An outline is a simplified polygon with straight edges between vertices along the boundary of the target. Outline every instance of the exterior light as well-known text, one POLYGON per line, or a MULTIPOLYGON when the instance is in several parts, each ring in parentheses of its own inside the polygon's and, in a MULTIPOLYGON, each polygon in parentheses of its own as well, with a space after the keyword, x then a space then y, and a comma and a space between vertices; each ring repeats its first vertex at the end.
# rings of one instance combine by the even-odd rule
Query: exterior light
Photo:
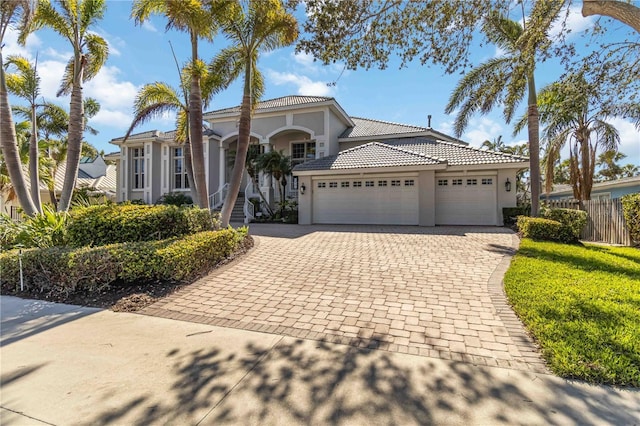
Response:
POLYGON ((510 192, 511 190, 511 183, 508 177, 505 183, 505 188, 506 192, 510 192))
POLYGON ((300 190, 300 194, 304 194, 306 190, 306 187, 304 183, 302 185, 301 183, 300 190))

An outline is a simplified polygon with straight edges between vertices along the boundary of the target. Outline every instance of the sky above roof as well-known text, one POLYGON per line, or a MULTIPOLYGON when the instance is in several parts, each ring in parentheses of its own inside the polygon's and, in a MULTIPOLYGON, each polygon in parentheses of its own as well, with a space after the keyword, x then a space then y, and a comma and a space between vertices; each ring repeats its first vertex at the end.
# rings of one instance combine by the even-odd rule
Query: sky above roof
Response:
MULTIPOLYGON (((295 53, 295 49, 291 47, 264 55, 258 62, 266 81, 265 100, 288 95, 333 96, 349 115, 426 127, 428 114, 432 116, 431 127, 436 130, 453 136, 454 115, 445 115, 444 108, 461 75, 447 75, 438 67, 421 66, 417 61, 400 70, 398 61, 392 61, 386 70, 344 70, 341 64, 323 66, 308 55, 295 53)), ((161 17, 153 17, 141 26, 136 26, 130 18, 131 1, 107 1, 107 13, 94 30, 108 41, 111 50, 107 62, 98 75, 84 86, 84 94, 95 98, 101 103, 101 110, 90 124, 100 132, 95 136, 86 133, 85 138, 99 149, 109 153, 118 149, 108 141, 125 134, 132 120, 132 106, 135 95, 144 84, 160 80, 177 87, 178 74, 169 43, 173 44, 180 66, 190 58, 190 48, 188 34, 174 31, 165 32, 166 21, 161 17)), ((25 47, 17 45, 15 32, 7 34, 2 55, 21 54, 33 60, 37 57, 43 97, 68 107, 68 99, 55 97, 64 68, 72 52, 68 42, 49 30, 41 30, 29 37, 25 47)), ((512 137, 512 126, 505 123, 500 110, 496 109, 487 116, 475 115, 461 139, 476 147, 501 135, 508 145, 526 142, 526 132, 512 137)), ((618 128, 622 139, 620 150, 628 156, 624 163, 640 164, 640 134, 629 121, 613 118, 612 123, 618 128)), ((239 105, 242 95, 240 80, 216 96, 205 112, 239 105)), ((572 40, 581 42, 580 33, 594 23, 595 19, 581 17, 580 5, 577 1, 569 16, 568 25, 572 30, 572 40)), ((558 79, 563 70, 557 62, 552 60, 538 67, 535 77, 539 88, 558 79)), ((153 129, 168 131, 174 128, 174 116, 168 115, 137 128, 135 133, 153 129)), ((200 57, 208 61, 227 43, 221 36, 211 44, 201 42, 200 57)), ((477 45, 471 51, 475 64, 501 54, 494 46, 481 47, 477 45)), ((612 22, 607 36, 613 40, 624 38, 628 31, 622 24, 612 22)), ((589 53, 593 47, 579 47, 580 52, 589 53)), ((302 12, 298 14, 299 21, 305 18, 302 12)), ((20 104, 19 100, 12 98, 12 104, 20 104)), ((518 110, 524 114, 524 104, 518 110)))

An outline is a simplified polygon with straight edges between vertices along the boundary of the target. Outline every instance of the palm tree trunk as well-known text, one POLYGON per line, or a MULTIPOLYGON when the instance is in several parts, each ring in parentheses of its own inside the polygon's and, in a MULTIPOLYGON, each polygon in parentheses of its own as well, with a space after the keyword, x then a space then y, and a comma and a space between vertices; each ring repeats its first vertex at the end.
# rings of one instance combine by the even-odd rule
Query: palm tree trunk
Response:
POLYGON ((69 209, 77 178, 80 159, 84 121, 83 90, 82 84, 85 59, 77 52, 75 62, 75 72, 72 90, 70 100, 70 113, 69 117, 66 167, 64 183, 58 207, 58 211, 68 211, 69 209))
POLYGON ((31 133, 29 145, 29 171, 31 182, 31 197, 39 213, 42 213, 40 194, 39 160, 39 152, 38 147, 36 105, 32 103, 31 110, 31 133))
POLYGON ((531 201, 531 215, 534 217, 538 216, 539 210, 540 186, 540 156, 539 133, 539 113, 537 103, 537 98, 533 71, 528 75, 528 112, 527 117, 530 159, 531 201))
POLYGON ((15 129, 11 109, 9 102, 2 56, 1 49, 0 45, 0 145, 11 182, 20 204, 25 214, 32 216, 37 213, 37 209, 29 194, 17 148, 15 129))
POLYGON ((193 67, 189 99, 189 123, 190 129, 193 167, 193 171, 195 182, 195 190, 200 208, 209 209, 209 204, 205 168, 204 164, 202 104, 202 100, 199 71, 196 68, 196 63, 198 56, 198 49, 197 36, 191 31, 191 39, 193 67))
POLYGON ((245 165, 246 157, 249 145, 251 126, 252 88, 251 89, 252 69, 253 65, 251 59, 247 59, 245 71, 243 97, 240 112, 239 127, 239 131, 235 161, 232 171, 229 185, 229 189, 221 211, 221 226, 225 229, 229 224, 232 210, 237 198, 240 188, 245 165))
POLYGON ((190 140, 190 136, 189 134, 184 143, 183 149, 183 153, 185 164, 185 168, 187 173, 187 177, 189 181, 189 185, 191 194, 194 204, 200 206, 199 198, 198 197, 198 193, 195 188, 195 182, 193 169, 192 154, 192 150, 190 140))

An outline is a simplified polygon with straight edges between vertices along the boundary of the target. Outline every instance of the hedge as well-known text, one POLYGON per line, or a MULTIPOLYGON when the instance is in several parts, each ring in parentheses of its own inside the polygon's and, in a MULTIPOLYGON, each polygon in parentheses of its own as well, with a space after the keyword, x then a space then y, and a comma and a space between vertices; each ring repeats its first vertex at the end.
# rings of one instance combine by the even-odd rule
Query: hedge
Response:
POLYGON ((640 193, 635 193, 626 195, 621 198, 623 213, 627 227, 629 231, 632 242, 632 244, 636 246, 640 245, 640 193))
POLYGON ((525 216, 518 216, 517 221, 517 227, 524 238, 530 238, 536 240, 560 241, 560 237, 562 234, 563 224, 557 221, 543 218, 537 218, 525 216))
MULTIPOLYGON (((170 282, 183 282, 191 280, 206 272, 222 260, 237 251, 247 236, 247 228, 235 230, 230 228, 225 230, 201 232, 180 238, 174 238, 158 241, 120 243, 96 247, 83 247, 79 248, 63 247, 24 250, 22 257, 24 284, 28 290, 51 293, 71 293, 75 291, 97 291, 110 285, 157 281, 170 282)), ((15 291, 20 287, 19 273, 18 249, 0 254, 0 265, 3 293, 15 291)))
POLYGON ((505 207, 502 209, 503 215, 503 222, 505 226, 510 226, 515 224, 518 216, 522 215, 526 216, 530 216, 531 209, 530 204, 529 206, 511 207, 505 207))
POLYGON ((584 211, 574 209, 557 208, 545 209, 541 213, 544 218, 560 222, 563 226, 557 238, 557 241, 568 243, 573 243, 578 241, 583 230, 587 222, 587 213, 584 211))
POLYGON ((97 246, 115 243, 158 240, 217 229, 218 223, 207 209, 187 208, 181 208, 169 205, 160 205, 156 206, 127 204, 120 205, 109 204, 94 206, 73 210, 68 224, 66 240, 67 244, 74 247, 88 246, 92 245, 97 246))

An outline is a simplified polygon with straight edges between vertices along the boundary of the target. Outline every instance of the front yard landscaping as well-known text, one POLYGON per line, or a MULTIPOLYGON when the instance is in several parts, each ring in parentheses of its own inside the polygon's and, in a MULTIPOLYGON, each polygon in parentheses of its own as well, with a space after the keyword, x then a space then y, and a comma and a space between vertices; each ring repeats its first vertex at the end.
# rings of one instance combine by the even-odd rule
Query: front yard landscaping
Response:
POLYGON ((640 387, 640 250, 636 248, 591 245, 569 245, 552 242, 538 242, 525 238, 504 279, 505 290, 512 306, 541 347, 543 355, 552 371, 559 376, 583 380, 594 383, 640 387))

